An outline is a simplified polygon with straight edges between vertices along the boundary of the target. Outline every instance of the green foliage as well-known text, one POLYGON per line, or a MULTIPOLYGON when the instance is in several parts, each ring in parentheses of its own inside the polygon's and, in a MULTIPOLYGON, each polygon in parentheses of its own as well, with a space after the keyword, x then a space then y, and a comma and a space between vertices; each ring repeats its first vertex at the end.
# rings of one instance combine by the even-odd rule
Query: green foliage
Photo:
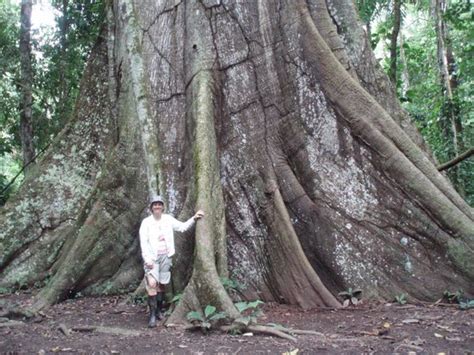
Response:
POLYGON ((196 311, 192 311, 187 313, 186 318, 195 325, 199 326, 203 332, 207 333, 206 332, 211 329, 214 324, 218 321, 224 319, 228 317, 226 312, 217 312, 217 308, 211 305, 207 305, 204 310, 204 314, 196 311))
POLYGON ((461 301, 459 304, 459 308, 463 310, 474 309, 474 300, 464 300, 466 301, 461 301))
POLYGON ((220 280, 223 286, 227 292, 230 292, 235 291, 239 292, 245 289, 244 285, 235 280, 227 278, 220 278, 220 280))
POLYGON ((371 23, 383 10, 387 8, 390 3, 390 0, 356 0, 356 5, 358 9, 361 20, 365 23, 371 23))
MULTIPOLYGON (((474 83, 474 63, 471 56, 474 51, 474 14, 472 2, 461 0, 455 0, 449 3, 443 19, 447 28, 448 38, 446 44, 450 46, 455 65, 451 67, 452 77, 456 82, 452 100, 448 99, 443 89, 439 69, 437 55, 437 34, 429 1, 419 1, 413 4, 404 2, 402 12, 405 19, 402 27, 404 58, 399 57, 396 86, 398 95, 403 107, 407 110, 437 159, 441 163, 447 162, 473 145, 474 121, 474 83), (456 148, 451 118, 454 114, 462 125, 462 134, 456 139, 460 142, 456 148)), ((357 3, 361 19, 372 24, 371 43, 379 56, 383 55, 381 62, 383 68, 387 73, 390 66, 388 48, 393 25, 390 3, 380 0, 358 0, 357 3)), ((447 171, 448 176, 458 190, 465 198, 469 204, 474 205, 474 161, 470 159, 463 162, 447 171)))
POLYGON ((234 321, 248 327, 249 324, 257 324, 257 318, 262 315, 262 310, 258 307, 265 302, 258 300, 250 302, 238 302, 234 304, 241 316, 234 321))
POLYGON ((78 95, 80 82, 88 55, 99 34, 105 10, 105 2, 100 0, 85 0, 69 2, 66 10, 62 6, 62 1, 52 0, 52 5, 59 11, 56 19, 57 25, 55 29, 44 33, 38 48, 41 52, 43 57, 40 68, 36 73, 35 82, 39 94, 34 100, 40 111, 37 115, 35 131, 38 138, 38 146, 42 148, 59 132, 71 115, 74 108, 74 103, 78 95))
POLYGON ((4 287, 0 287, 0 295, 5 295, 13 293, 13 289, 6 288, 4 287))
POLYGON ((343 300, 343 307, 346 307, 352 304, 352 305, 356 305, 360 303, 360 299, 362 294, 362 290, 358 289, 355 289, 349 288, 345 291, 337 293, 343 300))
MULTIPOLYGON (((8 0, 0 2, 0 109, 0 161, 2 168, 0 172, 0 191, 3 191, 19 170, 18 165, 19 160, 14 158, 18 155, 19 141, 18 137, 19 117, 19 71, 20 67, 18 42, 19 38, 19 21, 20 9, 17 3, 8 0)), ((0 195, 0 206, 4 204, 12 190, 10 190, 0 195)))
MULTIPOLYGON (((437 37, 432 22, 421 23, 415 28, 409 30, 413 32, 406 40, 404 47, 405 51, 407 68, 410 80, 410 88, 402 98, 404 108, 408 111, 438 160, 442 163, 452 159, 457 155, 454 143, 452 126, 449 116, 454 113, 461 122, 463 130, 462 135, 458 138, 466 148, 473 145, 474 119, 474 103, 472 99, 474 92, 473 80, 474 76, 474 64, 471 59, 474 47, 474 29, 471 5, 463 1, 457 1, 452 3, 445 16, 446 25, 449 29, 449 37, 455 63, 453 70, 453 78, 457 80, 457 86, 453 92, 453 101, 448 101, 443 93, 437 61, 437 37)), ((465 190, 465 198, 471 206, 474 202, 474 164, 472 160, 466 160, 447 173, 461 193, 465 190)))
POLYGON ((403 293, 399 295, 397 295, 395 296, 395 300, 399 305, 403 305, 407 303, 407 294, 403 293))
POLYGON ((171 315, 172 312, 176 306, 180 301, 183 295, 182 293, 177 293, 179 294, 174 295, 170 301, 170 306, 165 313, 166 317, 167 316, 171 315))
POLYGON ((448 290, 445 290, 443 294, 443 298, 446 302, 451 303, 460 303, 460 302, 462 299, 463 295, 463 291, 459 290, 453 293, 448 290))
MULTIPOLYGON (((62 1, 54 0, 50 2, 58 9, 56 18, 57 26, 53 28, 41 28, 32 32, 33 100, 32 112, 33 118, 34 143, 37 151, 44 149, 61 129, 69 118, 73 110, 86 60, 101 28, 105 10, 105 0, 81 0, 68 3, 67 9, 62 9, 62 1)), ((6 168, 0 171, 0 191, 4 190, 11 180, 21 169, 22 163, 19 133, 20 66, 18 42, 19 38, 20 8, 16 1, 5 0, 0 2, 0 156, 6 168)), ((0 196, 1 206, 21 182, 22 174, 16 182, 0 196)), ((34 4, 33 9, 39 4, 34 4)))
POLYGON ((144 294, 140 295, 135 295, 135 294, 131 296, 131 301, 133 304, 142 305, 146 304, 148 295, 144 294))
POLYGON ((183 295, 182 293, 177 293, 179 294, 174 295, 170 302, 172 304, 177 304, 181 299, 183 295))

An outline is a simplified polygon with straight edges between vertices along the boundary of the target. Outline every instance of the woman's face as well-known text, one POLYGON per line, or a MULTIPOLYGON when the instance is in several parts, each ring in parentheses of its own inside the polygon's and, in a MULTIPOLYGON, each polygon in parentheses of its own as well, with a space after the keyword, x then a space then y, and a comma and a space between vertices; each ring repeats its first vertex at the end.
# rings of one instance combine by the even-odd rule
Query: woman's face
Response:
POLYGON ((160 217, 162 213, 164 210, 164 206, 163 204, 159 202, 156 202, 152 204, 151 208, 152 214, 156 217, 160 217))

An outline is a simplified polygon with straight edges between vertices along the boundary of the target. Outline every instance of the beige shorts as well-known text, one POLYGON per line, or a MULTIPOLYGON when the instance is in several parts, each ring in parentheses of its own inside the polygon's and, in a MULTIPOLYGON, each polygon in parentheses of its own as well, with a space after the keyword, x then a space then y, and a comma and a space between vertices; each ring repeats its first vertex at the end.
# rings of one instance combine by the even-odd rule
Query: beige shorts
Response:
POLYGON ((148 276, 152 276, 159 284, 167 285, 170 281, 171 274, 170 270, 172 265, 172 259, 166 255, 161 255, 154 262, 153 268, 149 268, 145 265, 144 269, 145 273, 145 282, 147 290, 151 288, 148 284, 148 276))

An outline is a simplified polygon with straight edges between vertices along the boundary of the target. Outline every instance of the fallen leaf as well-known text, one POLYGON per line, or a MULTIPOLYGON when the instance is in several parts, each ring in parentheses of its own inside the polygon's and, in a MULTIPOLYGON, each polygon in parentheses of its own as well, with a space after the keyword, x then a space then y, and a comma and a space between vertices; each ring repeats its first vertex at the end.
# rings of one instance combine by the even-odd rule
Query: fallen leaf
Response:
POLYGON ((418 323, 421 321, 418 319, 406 319, 401 322, 404 324, 409 324, 418 323))
POLYGON ((451 328, 450 327, 437 324, 436 325, 437 327, 444 330, 448 332, 456 332, 456 330, 451 328))
POLYGON ((283 353, 282 355, 294 355, 298 354, 299 350, 298 348, 297 348, 293 350, 288 352, 283 353))
POLYGON ((462 341, 463 339, 459 337, 446 337, 446 340, 451 341, 462 341))

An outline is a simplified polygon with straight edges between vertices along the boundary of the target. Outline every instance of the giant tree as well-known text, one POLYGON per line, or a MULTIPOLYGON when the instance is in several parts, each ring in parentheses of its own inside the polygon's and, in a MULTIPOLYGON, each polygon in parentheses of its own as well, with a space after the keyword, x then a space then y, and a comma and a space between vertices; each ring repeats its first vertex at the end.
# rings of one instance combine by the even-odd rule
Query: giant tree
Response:
POLYGON ((166 196, 168 211, 181 218, 189 217, 195 208, 205 209, 206 217, 198 222, 192 235, 178 236, 172 288, 185 291, 169 322, 179 321, 187 311, 211 304, 235 317, 237 313, 219 278, 231 276, 247 285, 245 296, 311 307, 340 305, 334 295, 349 287, 361 287, 367 297, 391 298, 402 291, 419 300, 437 299, 444 290, 461 288, 468 293, 474 292, 474 228, 472 211, 437 170, 416 131, 400 107, 390 81, 378 68, 351 2, 338 0, 258 1, 192 0, 186 1, 116 0, 109 5, 107 22, 90 56, 73 118, 15 196, 10 199, 0 214, 2 287, 45 283, 30 309, 38 310, 77 293, 93 294, 123 290, 140 282, 142 273, 137 234, 140 221, 147 213, 147 197, 156 191, 166 196))

